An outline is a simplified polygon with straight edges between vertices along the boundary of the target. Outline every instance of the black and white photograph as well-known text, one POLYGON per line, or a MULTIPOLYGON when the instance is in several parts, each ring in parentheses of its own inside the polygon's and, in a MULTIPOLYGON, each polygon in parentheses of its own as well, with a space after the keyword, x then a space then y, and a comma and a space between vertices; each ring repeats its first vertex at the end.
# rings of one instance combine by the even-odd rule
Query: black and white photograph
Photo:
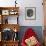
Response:
POLYGON ((35 20, 36 18, 36 8, 34 7, 26 7, 25 9, 26 13, 25 14, 25 18, 28 20, 35 20))

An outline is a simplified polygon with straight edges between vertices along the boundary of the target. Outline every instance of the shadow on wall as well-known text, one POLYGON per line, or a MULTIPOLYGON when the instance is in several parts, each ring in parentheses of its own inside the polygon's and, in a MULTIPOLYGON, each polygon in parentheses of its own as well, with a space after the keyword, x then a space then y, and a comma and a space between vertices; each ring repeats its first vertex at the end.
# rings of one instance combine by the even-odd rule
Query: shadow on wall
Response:
POLYGON ((38 38, 41 43, 43 42, 43 36, 41 35, 43 35, 42 31, 43 33, 42 26, 21 26, 20 29, 19 35, 20 43, 22 39, 26 30, 29 28, 32 28, 36 33, 38 38))

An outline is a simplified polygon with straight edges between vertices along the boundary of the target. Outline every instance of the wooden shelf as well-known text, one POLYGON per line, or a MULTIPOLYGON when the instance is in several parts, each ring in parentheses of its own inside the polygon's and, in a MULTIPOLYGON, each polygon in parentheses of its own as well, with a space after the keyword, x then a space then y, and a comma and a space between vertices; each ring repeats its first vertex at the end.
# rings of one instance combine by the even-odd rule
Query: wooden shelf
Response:
MULTIPOLYGON (((4 29, 12 29, 10 31, 14 31, 14 33, 18 33, 18 31, 19 31, 20 27, 18 23, 18 16, 19 16, 19 7, 0 7, 0 20, 1 20, 1 24, 0 23, 1 41, 0 41, 0 46, 18 46, 18 42, 20 41, 17 39, 17 42, 15 38, 15 41, 13 41, 13 40, 15 36, 14 36, 13 39, 10 39, 9 41, 6 40, 6 41, 4 39, 2 39, 3 37, 2 37, 2 34, 4 29), (7 17, 9 17, 9 16, 14 16, 15 17, 17 16, 17 24, 8 24, 8 20, 7 17), (6 19, 5 18, 6 18, 6 19)), ((16 36, 18 38, 18 36, 16 36)), ((4 35, 4 34, 3 35, 4 35)), ((8 34, 7 34, 8 35, 8 34)), ((13 34, 12 35, 13 35, 13 34)), ((15 35, 15 34, 14 34, 15 35)), ((17 34, 16 35, 17 35, 17 34)), ((12 38, 12 37, 11 38, 12 38)))
MULTIPOLYGON (((19 11, 19 7, 0 7, 0 14, 2 14, 2 11, 6 10, 9 14, 7 14, 7 15, 19 15, 18 12, 19 11), (14 14, 10 14, 10 12, 13 12, 14 14), (14 12, 17 12, 16 14, 14 12)), ((5 13, 4 15, 6 15, 5 13)), ((5 12, 6 13, 6 12, 5 12)))
POLYGON ((13 32, 15 28, 17 31, 18 32, 20 28, 20 27, 17 23, 16 25, 14 24, 0 24, 1 31, 6 28, 9 28, 13 30, 13 32))

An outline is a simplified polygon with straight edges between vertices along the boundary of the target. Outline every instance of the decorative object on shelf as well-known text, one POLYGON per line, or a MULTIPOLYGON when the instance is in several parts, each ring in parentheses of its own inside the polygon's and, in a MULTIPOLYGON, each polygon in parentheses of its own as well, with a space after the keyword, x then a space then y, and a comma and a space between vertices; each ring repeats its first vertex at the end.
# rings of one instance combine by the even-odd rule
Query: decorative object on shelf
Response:
POLYGON ((18 40, 18 33, 15 27, 14 32, 15 32, 14 35, 14 41, 17 40, 18 40))
POLYGON ((18 32, 14 32, 13 40, 15 41, 18 40, 18 32))
POLYGON ((17 15, 18 12, 14 10, 10 10, 9 14, 12 15, 17 15))
POLYGON ((15 0, 15 8, 17 3, 16 1, 18 0, 15 0))
POLYGON ((9 10, 2 10, 2 15, 9 15, 9 10))
POLYGON ((36 18, 36 8, 34 7, 27 7, 25 8, 26 12, 25 19, 30 20, 35 20, 36 18))
POLYGON ((10 10, 10 15, 13 15, 14 14, 14 10, 10 10))
POLYGON ((12 30, 8 28, 5 28, 2 33, 2 40, 6 41, 11 40, 12 40, 12 30))

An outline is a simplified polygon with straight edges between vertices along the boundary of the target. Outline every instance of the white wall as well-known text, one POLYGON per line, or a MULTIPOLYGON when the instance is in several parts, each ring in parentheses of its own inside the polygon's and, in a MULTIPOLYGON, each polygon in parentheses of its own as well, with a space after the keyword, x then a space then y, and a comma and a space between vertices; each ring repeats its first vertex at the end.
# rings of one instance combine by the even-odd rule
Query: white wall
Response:
MULTIPOLYGON (((20 18, 19 19, 21 24, 19 25, 26 26, 43 26, 43 11, 42 0, 24 0, 25 1, 21 2, 20 11, 20 18), (36 7, 36 20, 25 20, 25 7, 36 7)), ((22 0, 21 0, 21 1, 22 1, 22 0)))
MULTIPOLYGON (((42 0, 17 0, 18 4, 19 8, 20 6, 19 12, 19 16, 20 14, 19 19, 19 24, 22 26, 43 26, 43 11, 42 0), (36 20, 25 20, 25 7, 36 7, 36 20)), ((6 7, 9 6, 14 6, 15 5, 14 1, 16 0, 0 0, 0 6, 3 6, 1 7, 6 6, 6 7)))

